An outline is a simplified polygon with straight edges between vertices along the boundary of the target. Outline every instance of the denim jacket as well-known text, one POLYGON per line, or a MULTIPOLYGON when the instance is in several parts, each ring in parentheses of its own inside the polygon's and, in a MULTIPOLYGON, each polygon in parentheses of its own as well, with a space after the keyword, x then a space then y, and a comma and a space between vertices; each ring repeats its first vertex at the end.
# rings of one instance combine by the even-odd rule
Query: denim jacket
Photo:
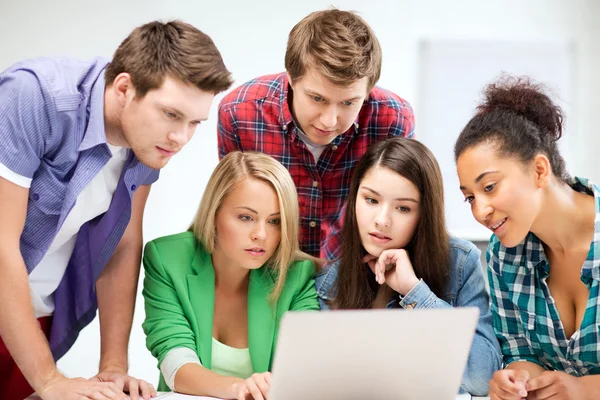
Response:
MULTIPOLYGON (((489 296, 487 292, 480 260, 480 252, 471 242, 456 238, 450 238, 451 260, 451 270, 445 294, 440 298, 435 295, 424 281, 420 280, 416 286, 399 301, 393 300, 386 306, 390 308, 412 308, 416 309, 477 306, 480 311, 480 315, 463 379, 461 385, 461 392, 467 392, 473 395, 487 395, 492 374, 501 367, 501 356, 499 344, 494 334, 489 304, 489 296)), ((316 287, 322 311, 330 308, 328 302, 334 298, 337 291, 336 283, 339 266, 339 260, 323 268, 316 276, 316 287)))

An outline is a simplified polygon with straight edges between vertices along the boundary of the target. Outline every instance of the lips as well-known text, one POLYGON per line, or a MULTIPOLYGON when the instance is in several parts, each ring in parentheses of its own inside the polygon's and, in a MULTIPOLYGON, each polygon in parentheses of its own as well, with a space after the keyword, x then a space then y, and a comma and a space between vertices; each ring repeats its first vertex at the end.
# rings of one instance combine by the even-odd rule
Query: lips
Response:
POLYGON ((161 154, 165 155, 166 156, 171 156, 173 155, 178 151, 174 150, 170 150, 157 146, 157 148, 161 154))
POLYGON ((507 220, 507 217, 505 217, 505 218, 493 224, 488 225, 488 228, 494 232, 504 225, 504 224, 507 220))
POLYGON ((261 256, 265 254, 266 252, 266 250, 262 248, 258 247, 253 247, 255 248, 249 248, 244 250, 253 256, 261 256))
POLYGON ((317 132, 318 133, 323 136, 330 136, 334 134, 335 134, 336 131, 334 130, 323 130, 316 127, 314 127, 317 132))
POLYGON ((374 242, 378 244, 384 244, 390 242, 392 239, 390 237, 379 232, 370 232, 369 235, 373 241, 374 242))

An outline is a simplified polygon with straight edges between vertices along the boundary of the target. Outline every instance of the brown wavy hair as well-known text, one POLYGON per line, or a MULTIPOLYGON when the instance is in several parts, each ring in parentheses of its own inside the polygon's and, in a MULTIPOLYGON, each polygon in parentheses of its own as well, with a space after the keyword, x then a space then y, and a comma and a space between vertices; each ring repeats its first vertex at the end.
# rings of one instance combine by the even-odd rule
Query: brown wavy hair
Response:
POLYGON ((360 183, 370 170, 376 167, 386 168, 400 175, 413 183, 420 193, 420 201, 421 216, 411 240, 406 247, 417 277, 422 278, 436 295, 441 296, 447 283, 450 267, 450 252, 449 237, 445 222, 442 175, 435 157, 427 147, 416 140, 399 137, 395 137, 371 145, 358 163, 352 177, 344 223, 342 230, 342 250, 338 274, 338 293, 332 304, 333 309, 370 309, 379 286, 372 271, 362 260, 367 253, 361 242, 356 216, 356 204, 360 183))

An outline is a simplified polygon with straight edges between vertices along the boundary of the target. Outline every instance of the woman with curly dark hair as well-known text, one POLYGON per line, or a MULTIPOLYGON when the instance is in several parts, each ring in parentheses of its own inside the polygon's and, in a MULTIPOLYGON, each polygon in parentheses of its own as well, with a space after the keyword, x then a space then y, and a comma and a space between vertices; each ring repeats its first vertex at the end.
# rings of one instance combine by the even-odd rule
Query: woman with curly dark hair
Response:
POLYGON ((485 99, 460 135, 455 146, 455 156, 461 188, 476 220, 493 232, 487 252, 488 272, 492 303, 493 324, 502 349, 505 369, 495 373, 490 383, 490 399, 555 399, 600 399, 600 357, 600 188, 587 179, 569 176, 556 144, 562 135, 563 113, 544 91, 543 87, 523 78, 505 77, 485 89, 485 99))

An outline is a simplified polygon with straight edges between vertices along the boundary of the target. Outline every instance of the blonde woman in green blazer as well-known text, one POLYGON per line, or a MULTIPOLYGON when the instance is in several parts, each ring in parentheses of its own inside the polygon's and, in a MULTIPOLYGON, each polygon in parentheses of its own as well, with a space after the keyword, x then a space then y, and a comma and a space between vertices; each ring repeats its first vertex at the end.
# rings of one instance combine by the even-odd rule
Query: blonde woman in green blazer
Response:
POLYGON ((287 170, 271 157, 258 153, 233 152, 223 158, 211 176, 190 231, 153 240, 146 245, 143 261, 145 270, 144 289, 146 319, 143 325, 147 338, 147 347, 157 359, 161 372, 159 390, 232 399, 267 399, 271 368, 280 319, 287 310, 319 310, 314 283, 314 264, 310 256, 300 252, 298 237, 299 213, 295 186, 287 170))

